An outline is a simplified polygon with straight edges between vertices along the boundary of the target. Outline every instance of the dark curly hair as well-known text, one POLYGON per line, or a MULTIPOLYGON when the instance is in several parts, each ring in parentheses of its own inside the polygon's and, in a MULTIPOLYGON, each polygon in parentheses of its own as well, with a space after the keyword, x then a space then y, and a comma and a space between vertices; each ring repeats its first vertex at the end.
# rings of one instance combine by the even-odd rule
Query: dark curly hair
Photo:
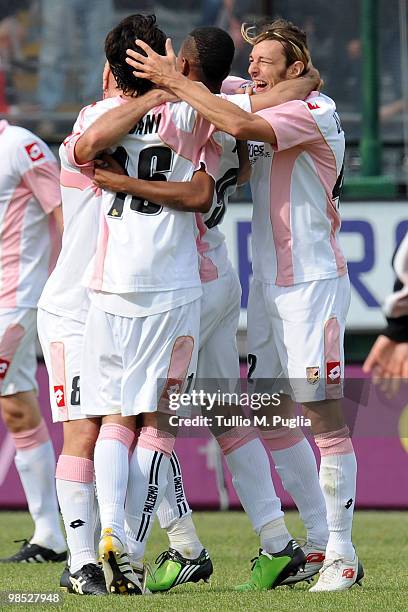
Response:
POLYGON ((153 83, 149 80, 138 78, 134 76, 130 67, 126 62, 126 49, 132 49, 145 55, 144 51, 134 43, 136 38, 140 39, 147 43, 154 51, 161 55, 165 55, 165 48, 166 36, 162 30, 157 27, 155 14, 146 16, 139 14, 135 14, 125 18, 108 33, 105 42, 105 51, 112 73, 116 80, 118 87, 127 95, 135 96, 142 95, 153 88, 153 83))

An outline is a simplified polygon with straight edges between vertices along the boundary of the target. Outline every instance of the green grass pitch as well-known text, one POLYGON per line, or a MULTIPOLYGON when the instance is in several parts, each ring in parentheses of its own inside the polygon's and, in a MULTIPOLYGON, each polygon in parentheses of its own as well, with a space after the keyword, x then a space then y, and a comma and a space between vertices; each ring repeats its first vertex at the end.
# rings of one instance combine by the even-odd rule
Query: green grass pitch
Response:
MULTIPOLYGON (((233 586, 246 580, 250 569, 250 558, 257 554, 257 539, 252 531, 247 517, 242 512, 198 512, 193 515, 202 541, 209 550, 213 561, 215 570, 210 584, 189 584, 178 587, 166 594, 138 597, 111 596, 104 598, 95 598, 64 594, 62 606, 44 605, 16 605, 11 608, 23 610, 49 610, 56 609, 84 611, 123 610, 176 612, 251 611, 275 610, 279 612, 303 611, 308 612, 352 612, 372 612, 387 609, 395 612, 408 610, 408 512, 363 512, 356 512, 354 527, 354 541, 366 572, 362 588, 355 586, 348 592, 329 594, 307 593, 308 586, 300 584, 293 589, 281 587, 273 591, 258 593, 237 593, 233 591, 233 586)), ((32 565, 0 565, 0 591, 39 592, 58 591, 59 576, 63 568, 62 564, 32 565)), ((0 512, 0 546, 1 556, 14 552, 17 545, 12 540, 30 536, 32 525, 28 514, 16 512, 0 512)), ((151 563, 166 546, 166 537, 156 524, 147 549, 147 558, 151 563)), ((303 533, 298 515, 290 511, 287 515, 287 523, 293 535, 301 537, 303 533)))

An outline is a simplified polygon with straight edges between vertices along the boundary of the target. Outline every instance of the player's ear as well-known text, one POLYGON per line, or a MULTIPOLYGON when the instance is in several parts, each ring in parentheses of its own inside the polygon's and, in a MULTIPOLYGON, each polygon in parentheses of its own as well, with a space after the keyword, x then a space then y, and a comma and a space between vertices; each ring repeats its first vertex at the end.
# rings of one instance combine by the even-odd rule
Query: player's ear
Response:
POLYGON ((181 73, 184 74, 182 75, 187 77, 189 75, 190 69, 190 64, 188 59, 184 57, 182 57, 181 60, 181 73))
POLYGON ((301 61, 295 61, 295 62, 291 64, 287 70, 287 78, 291 79, 300 77, 304 71, 305 69, 304 63, 301 61))

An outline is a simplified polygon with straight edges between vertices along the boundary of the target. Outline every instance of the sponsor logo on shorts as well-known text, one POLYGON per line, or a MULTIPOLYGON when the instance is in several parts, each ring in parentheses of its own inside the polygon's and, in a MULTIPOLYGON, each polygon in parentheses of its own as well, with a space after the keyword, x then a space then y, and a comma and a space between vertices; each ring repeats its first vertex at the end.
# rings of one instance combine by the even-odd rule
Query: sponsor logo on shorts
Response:
POLYGON ((314 367, 307 367, 306 370, 306 375, 308 383, 312 384, 316 384, 319 381, 320 377, 320 368, 316 366, 312 366, 314 367))
POLYGON ((58 386, 54 386, 54 395, 56 403, 59 408, 65 407, 66 406, 65 401, 65 397, 64 386, 62 385, 56 385, 58 386))
POLYGON ((10 361, 6 360, 7 359, 0 358, 0 380, 3 380, 5 377, 8 371, 10 365, 10 361))
POLYGON ((327 384, 340 384, 341 380, 341 367, 339 361, 331 361, 326 363, 326 376, 327 384))
POLYGON ((174 394, 179 394, 181 390, 181 383, 182 381, 175 379, 168 379, 166 387, 166 393, 167 397, 169 397, 174 394))
POLYGON ((38 143, 34 142, 30 144, 25 146, 25 149, 28 155, 33 162, 35 162, 45 157, 43 152, 42 152, 38 143))

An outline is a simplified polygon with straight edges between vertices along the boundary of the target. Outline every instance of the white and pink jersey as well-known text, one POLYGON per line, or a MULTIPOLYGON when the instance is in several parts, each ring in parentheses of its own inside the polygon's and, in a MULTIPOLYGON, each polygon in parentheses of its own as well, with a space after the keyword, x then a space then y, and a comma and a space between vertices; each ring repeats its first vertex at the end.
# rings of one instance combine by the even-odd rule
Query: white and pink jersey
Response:
POLYGON ((18 307, 31 308, 36 307, 40 294, 56 258, 60 242, 53 217, 49 217, 50 213, 62 203, 59 185, 59 169, 56 159, 48 147, 42 140, 26 129, 10 125, 4 119, 0 124, 0 148, 1 158, 0 181, 0 308, 14 308, 18 307))
MULTIPOLYGON (((96 254, 85 275, 85 284, 93 290, 114 294, 147 293, 182 290, 201 286, 198 268, 194 214, 169 209, 163 206, 124 194, 103 191, 102 200, 104 215, 100 229, 96 254)), ((202 158, 202 149, 205 145, 204 160, 209 173, 214 177, 218 171, 220 148, 211 137, 215 128, 199 116, 197 112, 184 102, 164 104, 151 110, 121 142, 113 154, 131 176, 146 180, 175 181, 189 181, 202 158)))
MULTIPOLYGON (((198 229, 197 246, 200 257, 200 277, 202 282, 208 282, 220 277, 229 269, 230 265, 224 234, 220 231, 219 226, 223 220, 229 199, 236 190, 239 171, 239 161, 236 142, 234 138, 228 134, 218 131, 212 136, 222 151, 219 164, 219 168, 216 178, 215 189, 212 207, 208 213, 195 215, 198 229)), ((245 95, 221 95, 225 99, 232 102, 247 112, 251 112, 250 96, 245 95)))
POLYGON ((333 278, 345 274, 347 270, 346 263, 337 241, 340 222, 338 203, 343 171, 345 140, 334 102, 323 94, 314 92, 304 101, 296 100, 257 112, 274 128, 277 140, 276 148, 264 142, 248 142, 250 160, 252 167, 251 187, 254 202, 252 227, 253 277, 263 282, 286 286, 313 280, 333 278))
POLYGON ((74 154, 75 145, 78 139, 91 124, 103 113, 123 102, 121 97, 114 97, 86 107, 81 110, 74 125, 72 134, 65 139, 60 148, 61 173, 60 177, 64 222, 64 230, 61 251, 55 268, 45 286, 39 302, 39 307, 54 314, 67 317, 85 323, 89 307, 89 299, 87 290, 82 284, 82 279, 86 269, 95 254, 101 213, 101 190, 95 187, 92 181, 94 166, 93 162, 81 165, 76 162, 74 154))

